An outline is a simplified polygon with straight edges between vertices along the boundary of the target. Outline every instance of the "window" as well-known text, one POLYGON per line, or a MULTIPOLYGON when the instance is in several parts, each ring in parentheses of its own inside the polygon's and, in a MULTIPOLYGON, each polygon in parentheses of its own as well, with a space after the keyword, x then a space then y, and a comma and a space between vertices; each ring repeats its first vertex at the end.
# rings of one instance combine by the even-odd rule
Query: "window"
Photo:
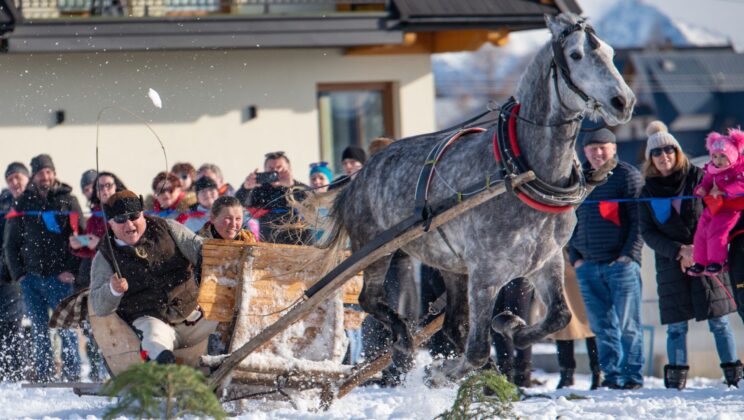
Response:
POLYGON ((348 145, 356 145, 366 150, 371 140, 380 136, 395 137, 392 91, 393 93, 393 83, 374 83, 324 84, 318 85, 318 103, 320 123, 321 155, 323 161, 331 162, 336 173, 341 173, 341 153, 348 145))

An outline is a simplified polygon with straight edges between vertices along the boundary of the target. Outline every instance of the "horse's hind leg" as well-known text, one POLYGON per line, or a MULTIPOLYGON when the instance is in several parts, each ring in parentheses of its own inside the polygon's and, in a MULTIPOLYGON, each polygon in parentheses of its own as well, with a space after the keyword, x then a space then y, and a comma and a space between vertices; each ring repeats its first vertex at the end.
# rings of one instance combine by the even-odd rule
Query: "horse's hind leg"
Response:
POLYGON ((564 266, 563 254, 559 252, 549 261, 545 265, 537 274, 533 280, 536 289, 547 309, 546 317, 540 322, 534 325, 517 328, 513 331, 513 340, 516 347, 525 348, 542 339, 546 336, 562 329, 570 322, 571 314, 566 302, 563 290, 564 266))
POLYGON ((389 304, 385 294, 384 285, 386 274, 388 270, 392 256, 389 255, 378 260, 364 269, 364 285, 359 297, 360 306, 392 332, 393 348, 393 361, 396 367, 407 372, 412 367, 413 355, 413 338, 407 325, 389 304))

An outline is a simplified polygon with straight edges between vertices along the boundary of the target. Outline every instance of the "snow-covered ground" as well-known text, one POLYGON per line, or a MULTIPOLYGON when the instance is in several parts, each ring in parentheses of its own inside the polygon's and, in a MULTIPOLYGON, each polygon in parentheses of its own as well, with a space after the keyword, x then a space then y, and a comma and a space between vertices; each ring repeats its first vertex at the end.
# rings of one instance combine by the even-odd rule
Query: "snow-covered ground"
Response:
MULTIPOLYGON (((515 403, 515 414, 522 418, 537 419, 600 419, 609 418, 644 419, 744 419, 744 389, 726 388, 719 380, 696 378, 688 381, 688 389, 681 391, 664 389, 660 378, 646 378, 645 388, 634 391, 600 390, 588 392, 589 378, 585 375, 578 375, 576 387, 559 391, 554 390, 558 380, 558 375, 537 372, 534 377, 545 384, 528 389, 529 394, 545 394, 515 403), (571 393, 587 399, 566 399, 571 393)), ((395 389, 359 388, 346 397, 335 402, 328 412, 316 412, 307 408, 315 405, 314 401, 302 400, 297 402, 298 410, 287 403, 265 402, 251 402, 235 418, 260 420, 289 419, 431 419, 450 407, 456 393, 455 389, 429 389, 422 382, 424 364, 429 360, 427 355, 419 354, 418 368, 411 374, 404 387, 395 389)), ((104 397, 77 397, 70 390, 54 389, 23 389, 17 384, 0 384, 0 418, 91 419, 100 418, 111 403, 104 397)))

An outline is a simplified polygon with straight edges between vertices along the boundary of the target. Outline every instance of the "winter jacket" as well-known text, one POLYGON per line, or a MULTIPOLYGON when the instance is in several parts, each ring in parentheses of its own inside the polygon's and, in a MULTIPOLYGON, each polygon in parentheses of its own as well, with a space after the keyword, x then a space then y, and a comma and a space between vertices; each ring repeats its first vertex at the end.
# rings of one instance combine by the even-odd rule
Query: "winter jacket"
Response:
POLYGON ((716 167, 710 162, 704 166, 704 175, 700 184, 709 194, 714 183, 720 191, 724 193, 729 197, 744 195, 744 158, 740 158, 736 163, 724 169, 720 169, 716 167))
POLYGON ((32 182, 19 199, 15 210, 22 215, 10 218, 5 229, 4 252, 12 278, 16 281, 28 273, 32 273, 45 277, 56 276, 63 272, 78 273, 79 259, 71 254, 69 247, 69 237, 76 232, 82 232, 84 227, 81 209, 77 200, 71 193, 71 187, 57 180, 45 197, 40 194, 36 186, 32 182), (24 212, 40 212, 64 212, 65 214, 50 214, 45 222, 43 214, 24 214, 24 212), (78 221, 77 226, 72 225, 76 217, 78 221))
MULTIPOLYGON (((639 204, 639 218, 642 237, 655 254, 657 289, 661 323, 668 324, 695 319, 699 321, 728 314, 736 310, 736 306, 729 296, 731 292, 731 286, 728 275, 718 275, 720 282, 708 277, 689 277, 682 272, 677 258, 681 246, 692 244, 697 223, 703 208, 701 200, 681 200, 680 213, 672 208, 668 219, 662 223, 658 219, 650 201, 639 204)), ((703 175, 703 171, 692 165, 683 181, 684 185, 679 195, 690 196, 703 175)), ((654 197, 647 185, 641 191, 641 197, 654 197)))
POLYGON ((177 222, 156 217, 146 216, 147 227, 140 241, 134 246, 121 245, 117 243, 113 245, 113 254, 123 277, 127 279, 129 289, 121 296, 114 296, 110 287, 110 279, 113 274, 111 248, 101 245, 93 261, 91 284, 91 302, 94 312, 101 317, 116 311, 127 323, 132 323, 136 318, 147 315, 166 321, 165 314, 169 303, 168 295, 174 287, 194 279, 194 271, 201 253, 202 239, 177 222))
POLYGON ((3 233, 6 225, 6 216, 13 206, 14 200, 10 190, 4 189, 0 194, 0 212, 3 212, 0 215, 0 282, 11 282, 12 280, 7 264, 6 264, 2 248, 3 233))
MULTIPOLYGON (((583 203, 576 209, 577 223, 568 247, 570 261, 573 265, 577 260, 582 259, 588 262, 609 263, 622 256, 628 257, 640 264, 642 243, 639 229, 637 204, 633 202, 609 202, 597 203, 593 201, 634 198, 638 197, 642 184, 640 172, 630 164, 619 160, 607 182, 595 188, 587 198, 588 203, 583 203)), ((588 170, 590 166, 588 162, 584 164, 584 169, 588 170)))
MULTIPOLYGON (((21 296, 21 291, 19 283, 13 282, 2 252, 2 242, 0 242, 0 325, 16 321, 20 324, 20 318, 22 313, 21 296)), ((5 189, 0 194, 0 212, 4 212, 0 216, 0 241, 2 241, 2 233, 6 224, 5 214, 10 211, 14 204, 14 200, 9 190, 5 189)))
MULTIPOLYGON (((196 233, 200 236, 206 239, 226 239, 222 238, 210 222, 208 222, 196 233)), ((245 242, 250 243, 254 243, 258 242, 253 234, 250 230, 246 229, 242 229, 238 231, 238 232, 236 237, 231 239, 233 240, 245 242)))
POLYGON ((197 199, 195 193, 189 192, 182 192, 174 204, 167 208, 162 208, 158 199, 153 199, 152 206, 154 212, 158 213, 157 215, 164 218, 177 220, 181 223, 186 220, 187 215, 190 211, 191 206, 197 203, 197 199))

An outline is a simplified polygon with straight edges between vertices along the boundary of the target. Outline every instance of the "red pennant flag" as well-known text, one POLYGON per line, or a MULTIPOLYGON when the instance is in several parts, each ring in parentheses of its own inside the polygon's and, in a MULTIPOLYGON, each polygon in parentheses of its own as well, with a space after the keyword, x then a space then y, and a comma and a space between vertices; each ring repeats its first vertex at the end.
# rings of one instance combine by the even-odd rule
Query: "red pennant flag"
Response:
POLYGON ((11 209, 5 216, 5 219, 10 219, 15 217, 19 217, 23 215, 23 213, 19 212, 18 213, 15 209, 11 209))
POLYGON ((73 231, 74 235, 78 236, 79 224, 79 213, 75 212, 71 212, 69 215, 69 219, 71 227, 73 231))
POLYGON ((620 221, 619 212, 619 203, 615 202, 601 201, 599 204, 599 210, 601 217, 607 220, 612 222, 618 226, 621 225, 620 221))

